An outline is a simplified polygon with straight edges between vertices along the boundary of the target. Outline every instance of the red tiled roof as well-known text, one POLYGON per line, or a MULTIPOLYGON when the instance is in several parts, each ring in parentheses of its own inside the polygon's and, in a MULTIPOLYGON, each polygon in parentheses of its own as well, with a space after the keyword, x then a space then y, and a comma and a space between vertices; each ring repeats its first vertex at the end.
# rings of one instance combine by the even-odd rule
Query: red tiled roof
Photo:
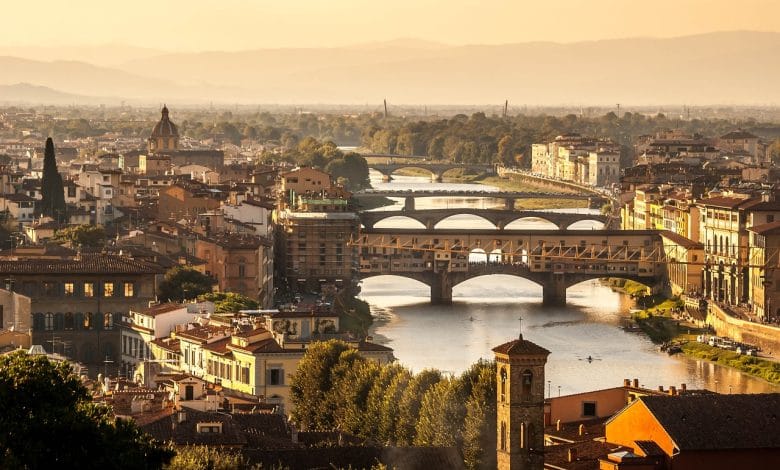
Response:
POLYGON ((676 244, 684 248, 689 249, 703 249, 703 244, 690 239, 674 232, 666 230, 660 232, 661 236, 666 238, 676 244))
POLYGON ((519 339, 508 342, 494 348, 492 350, 497 353, 509 355, 525 354, 540 355, 549 355, 550 351, 522 338, 521 334, 519 339))
POLYGON ((755 233, 762 234, 762 235, 774 233, 780 233, 780 221, 773 222, 754 226, 748 229, 749 230, 755 233))
POLYGON ((18 259, 12 260, 6 259, 0 260, 0 273, 5 274, 141 274, 160 274, 164 272, 163 268, 156 264, 128 258, 123 256, 97 254, 83 255, 78 259, 18 259))
POLYGON ((140 313, 147 316, 155 317, 162 314, 184 308, 183 304, 173 303, 166 303, 150 307, 139 312, 140 313))

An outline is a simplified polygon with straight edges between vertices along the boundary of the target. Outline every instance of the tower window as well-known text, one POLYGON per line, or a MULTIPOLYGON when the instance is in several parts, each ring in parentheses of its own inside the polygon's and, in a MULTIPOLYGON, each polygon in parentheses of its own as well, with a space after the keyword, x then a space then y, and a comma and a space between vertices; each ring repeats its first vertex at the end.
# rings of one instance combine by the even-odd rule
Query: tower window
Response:
POLYGON ((522 373, 521 384, 521 393, 523 401, 527 401, 531 399, 533 376, 531 370, 526 370, 522 373))
POLYGON ((502 368, 500 374, 500 401, 505 403, 506 399, 506 391, 507 373, 505 368, 502 368))

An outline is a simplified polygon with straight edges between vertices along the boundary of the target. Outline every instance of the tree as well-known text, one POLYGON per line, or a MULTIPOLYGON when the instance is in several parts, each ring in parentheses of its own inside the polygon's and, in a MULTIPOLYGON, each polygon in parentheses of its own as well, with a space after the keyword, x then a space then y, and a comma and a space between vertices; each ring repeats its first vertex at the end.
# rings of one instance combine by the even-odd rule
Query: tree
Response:
POLYGON ((416 432, 415 432, 418 419, 422 400, 425 394, 430 388, 441 380, 441 374, 438 370, 426 369, 413 377, 409 382, 401 397, 398 407, 398 418, 395 437, 397 444, 401 446, 410 446, 415 440, 416 432))
POLYGON ((72 246, 95 247, 101 247, 105 245, 106 241, 106 234, 103 226, 87 225, 70 226, 57 231, 55 238, 59 241, 68 243, 72 246))
POLYGON ((387 435, 384 435, 383 428, 383 417, 384 410, 383 406, 384 398, 391 394, 391 386, 396 378, 403 373, 408 374, 408 370, 398 364, 388 364, 381 368, 379 373, 373 382, 366 399, 366 408, 360 435, 377 439, 387 439, 387 435))
POLYGON ((41 356, 30 356, 22 351, 0 357, 0 396, 4 409, 0 416, 0 468, 87 468, 148 469, 159 468, 171 459, 173 452, 155 442, 147 435, 142 433, 132 422, 113 418, 107 407, 93 403, 87 390, 73 373, 67 363, 54 363, 41 356))
POLYGON ((477 377, 472 383, 471 391, 466 401, 466 413, 463 424, 462 439, 462 453, 467 469, 496 469, 495 453, 497 436, 496 431, 496 375, 495 362, 489 363, 481 363, 477 377))
POLYGON ((237 293, 227 292, 211 292, 198 296, 198 299, 213 302, 215 303, 215 313, 233 312, 237 312, 241 310, 253 310, 258 308, 259 306, 258 302, 248 297, 237 293))
POLYGON ((41 200, 39 213, 50 216, 59 222, 64 222, 66 214, 66 207, 64 195, 64 190, 62 178, 57 169, 53 140, 49 137, 46 141, 44 156, 44 162, 43 175, 41 185, 42 200, 41 200))
POLYGON ((386 391, 381 404, 381 419, 379 429, 379 438, 384 442, 395 442, 397 433, 399 414, 399 406, 402 396, 413 376, 409 370, 404 368, 396 374, 386 391))
POLYGON ((206 446, 185 446, 177 449, 176 455, 164 469, 169 470, 231 470, 249 468, 261 468, 258 466, 250 466, 242 454, 236 451, 226 450, 214 447, 206 446))
POLYGON ((462 427, 466 411, 465 404, 464 388, 459 380, 453 379, 445 379, 433 385, 424 395, 420 406, 419 417, 415 429, 416 434, 414 444, 420 446, 429 446, 460 447, 462 440, 462 427))
POLYGON ((177 266, 166 272, 164 279, 158 287, 159 296, 162 301, 176 302, 194 298, 212 291, 212 287, 215 282, 213 278, 198 271, 190 267, 181 266, 177 266))
POLYGON ((332 401, 328 398, 333 385, 332 378, 332 369, 338 364, 342 353, 351 349, 347 343, 337 340, 331 340, 326 342, 315 342, 307 350, 292 378, 291 387, 291 396, 294 406, 292 418, 305 429, 320 430, 331 430, 334 426, 334 420, 333 411, 329 405, 332 401))
POLYGON ((356 435, 361 433, 366 415, 369 394, 380 373, 380 368, 376 362, 363 359, 355 349, 342 354, 338 365, 334 370, 334 383, 333 387, 335 418, 336 428, 341 431, 356 435), (353 354, 355 358, 347 362, 345 356, 349 353, 353 354))

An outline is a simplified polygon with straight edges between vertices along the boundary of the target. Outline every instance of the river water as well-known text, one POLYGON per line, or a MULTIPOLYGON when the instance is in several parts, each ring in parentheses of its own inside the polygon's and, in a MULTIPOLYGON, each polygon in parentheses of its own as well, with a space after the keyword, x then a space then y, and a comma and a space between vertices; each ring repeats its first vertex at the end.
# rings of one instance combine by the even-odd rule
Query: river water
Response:
MULTIPOLYGON (((454 287, 453 304, 448 306, 430 305, 428 287, 413 280, 392 276, 379 276, 362 281, 361 297, 370 304, 375 318, 371 333, 375 341, 393 348, 398 361, 416 371, 432 367, 457 375, 479 359, 492 357, 491 348, 517 337, 521 330, 524 337, 551 351, 546 371, 549 393, 555 396, 620 386, 624 378, 637 378, 642 386, 651 387, 687 384, 688 389, 705 388, 721 392, 746 393, 779 392, 780 388, 732 369, 678 355, 672 357, 660 352, 643 334, 623 331, 620 326, 632 305, 629 298, 602 285, 596 280, 579 284, 567 290, 567 305, 563 307, 541 307, 541 286, 518 277, 499 275, 492 275, 472 279, 454 287)), ((372 171, 372 185, 378 189, 482 189, 483 185, 432 183, 425 177, 396 177, 391 183, 384 183, 372 171)), ((476 198, 421 198, 416 201, 416 208, 471 207, 502 207, 502 201, 476 198)), ((442 221, 437 228, 493 228, 490 223, 474 216, 464 215, 442 221)), ((548 223, 539 219, 524 219, 506 228, 555 228, 548 223)), ((376 227, 417 227, 418 223, 409 219, 393 218, 376 227)), ((597 222, 581 222, 576 228, 587 229, 599 227, 597 222)), ((399 210, 402 200, 397 205, 376 210, 399 210)))

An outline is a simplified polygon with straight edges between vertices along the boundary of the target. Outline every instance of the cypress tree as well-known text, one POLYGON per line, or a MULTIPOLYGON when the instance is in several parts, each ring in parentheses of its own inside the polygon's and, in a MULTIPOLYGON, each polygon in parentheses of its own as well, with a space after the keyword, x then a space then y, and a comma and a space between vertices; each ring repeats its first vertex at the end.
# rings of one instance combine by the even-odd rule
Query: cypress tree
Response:
POLYGON ((49 137, 46 142, 44 157, 44 162, 42 182, 41 186, 42 198, 39 209, 40 213, 51 217, 58 222, 63 222, 66 215, 66 207, 64 195, 64 190, 62 178, 57 169, 53 140, 49 137))

